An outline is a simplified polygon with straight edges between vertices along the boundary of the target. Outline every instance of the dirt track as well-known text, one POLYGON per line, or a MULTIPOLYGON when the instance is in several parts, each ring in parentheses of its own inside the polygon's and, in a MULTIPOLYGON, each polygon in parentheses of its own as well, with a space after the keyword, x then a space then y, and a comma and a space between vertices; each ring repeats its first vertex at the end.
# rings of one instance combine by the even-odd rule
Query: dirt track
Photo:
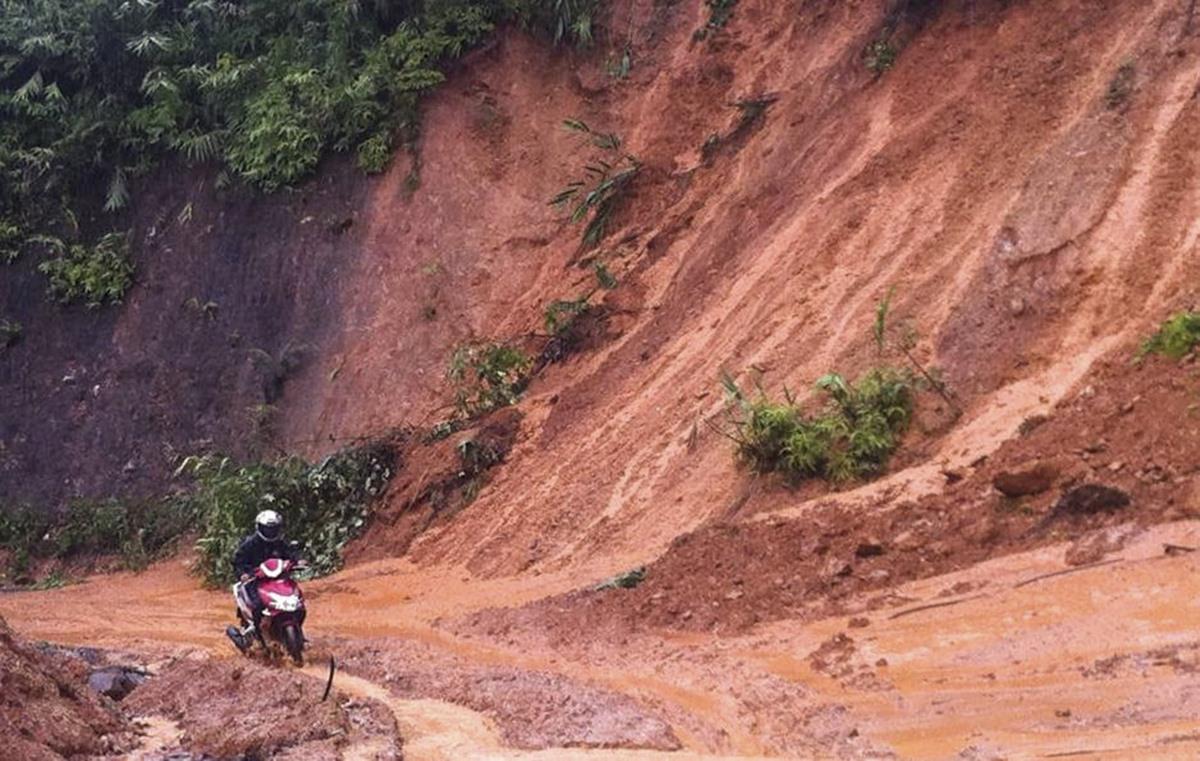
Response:
MULTIPOLYGON (((397 560, 368 564, 312 584, 314 659, 334 651, 349 671, 335 682, 344 693, 383 700, 396 713, 410 758, 690 758, 699 754, 861 757, 892 752, 906 758, 947 758, 974 746, 980 757, 1044 757, 1075 752, 1094 757, 1192 758, 1200 749, 1195 716, 1200 708, 1200 555, 1164 556, 1163 544, 1200 545, 1200 521, 1151 528, 1102 565, 1064 568, 1061 546, 993 561, 950 576, 927 579, 890 591, 890 604, 859 614, 807 623, 780 622, 737 637, 649 632, 619 640, 597 639, 551 650, 534 636, 490 643, 453 636, 434 622, 503 601, 516 603, 570 583, 562 578, 469 581, 461 569, 417 569, 397 560), (506 723, 514 717, 512 701, 528 701, 536 716, 523 743, 557 748, 553 734, 536 735, 578 694, 591 694, 603 710, 575 704, 577 724, 553 727, 562 742, 581 742, 572 732, 610 731, 614 713, 600 695, 631 696, 642 712, 625 707, 628 728, 649 716, 662 717, 681 739, 685 753, 567 752, 559 748, 542 754, 505 749, 506 723), (506 669, 505 690, 497 700, 478 674, 506 669), (420 673, 432 666, 446 695, 421 694, 420 673), (478 710, 439 701, 449 696, 478 710)), ((5 595, 0 610, 26 638, 177 653, 182 645, 223 657, 228 649, 218 627, 227 604, 222 595, 200 593, 174 563, 140 576, 112 575, 53 592, 5 595)), ((610 735, 608 742, 645 742, 647 737, 610 735)))

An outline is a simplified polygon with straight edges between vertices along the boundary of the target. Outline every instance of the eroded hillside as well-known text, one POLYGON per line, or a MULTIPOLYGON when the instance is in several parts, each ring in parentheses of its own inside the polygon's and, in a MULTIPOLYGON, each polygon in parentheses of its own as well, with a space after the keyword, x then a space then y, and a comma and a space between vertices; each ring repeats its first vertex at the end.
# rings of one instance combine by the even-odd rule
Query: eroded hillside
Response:
MULTIPOLYGON (((139 218, 143 279, 118 313, 51 315, 18 276, 4 287, 58 339, 40 349, 33 334, 3 354, 3 382, 22 403, 4 414, 6 474, 22 499, 161 488, 173 452, 211 445, 321 455, 354 438, 443 419, 451 398, 444 370, 453 348, 470 337, 540 344, 546 306, 594 290, 599 314, 584 348, 540 369, 515 408, 468 432, 502 441, 502 458, 453 510, 440 511, 430 488, 463 489, 453 437, 428 447, 405 443, 400 474, 341 575, 314 585, 315 639, 387 695, 414 757, 482 757, 567 746, 795 757, 1029 757, 1048 754, 1192 756, 1196 750, 1197 391, 1196 356, 1135 358, 1141 340, 1196 300, 1200 46, 1189 2, 740 2, 724 25, 708 23, 716 3, 614 2, 595 50, 556 52, 514 28, 467 56, 426 105, 416 185, 412 157, 401 157, 378 179, 361 181, 336 165, 287 198, 213 197, 199 178, 164 192, 163 208, 192 203, 190 226, 139 218), (723 370, 778 397, 836 369, 851 377, 878 361, 871 325, 890 293, 892 318, 921 368, 935 368, 952 395, 920 394, 911 426, 882 478, 839 486, 752 475, 720 432, 723 370), (547 203, 596 155, 595 144, 560 125, 569 118, 616 136, 638 167, 597 248, 580 247, 581 228, 547 203), (239 416, 261 403, 273 407, 269 430, 239 416), (617 284, 595 289, 597 261, 617 284), (613 50, 628 56, 628 70, 613 70, 613 50)), ((149 647, 186 643, 219 650, 222 596, 195 591, 175 560, 142 577, 118 576, 59 591, 1 599, 7 617, 36 636, 149 647), (125 596, 179 599, 179 613, 140 628, 125 596)))

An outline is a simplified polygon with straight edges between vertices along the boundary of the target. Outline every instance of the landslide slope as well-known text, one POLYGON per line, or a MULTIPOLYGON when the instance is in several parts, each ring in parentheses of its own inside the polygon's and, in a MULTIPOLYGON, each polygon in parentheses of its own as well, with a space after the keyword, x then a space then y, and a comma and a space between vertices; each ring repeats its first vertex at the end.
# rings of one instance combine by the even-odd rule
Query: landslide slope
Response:
MULTIPOLYGON (((500 337, 529 329, 548 300, 571 295, 577 229, 547 222, 539 206, 571 173, 570 153, 544 154, 549 119, 529 126, 530 115, 577 116, 618 133, 645 166, 600 253, 622 279, 609 298, 608 341, 597 350, 549 370, 528 393, 521 437, 499 476, 453 524, 427 534, 411 551, 419 561, 465 560, 481 574, 596 564, 609 572, 653 557, 679 536, 711 520, 796 507, 810 496, 750 482, 705 422, 720 410, 719 372, 760 368, 768 389, 803 388, 832 368, 851 374, 872 361, 869 329, 876 303, 894 288, 894 313, 920 335, 917 356, 942 370, 966 412, 957 422, 929 404, 888 478, 838 497, 841 504, 920 498, 943 489, 942 470, 966 467, 1014 436, 1023 419, 1052 410, 1103 357, 1120 366, 1163 316, 1190 303, 1196 278, 1195 108, 1200 66, 1188 8, 1176 2, 942 3, 890 17, 880 2, 745 2, 724 28, 695 39, 707 16, 701 4, 621 6, 615 19, 633 21, 636 66, 628 80, 612 81, 591 61, 573 62, 574 72, 529 66, 524 42, 509 38, 433 104, 424 171, 432 184, 413 204, 440 204, 421 219, 457 227, 485 244, 490 298, 473 302, 471 327, 500 337), (488 93, 490 108, 511 116, 480 137, 463 124, 465 91, 488 93), (864 65, 863 51, 888 28, 900 51, 895 66, 877 77, 864 65), (473 150, 490 156, 487 182, 446 171, 473 150), (735 104, 770 100, 757 119, 735 104), (495 186, 518 189, 500 204, 495 186)), ((399 291, 414 275, 378 254, 364 256, 352 281, 361 308, 374 303, 361 331, 342 334, 342 351, 363 369, 336 392, 321 394, 319 430, 357 430, 387 415, 395 395, 379 392, 380 336, 401 333, 399 291)), ((412 223, 376 210, 371 230, 388 239, 412 223)))

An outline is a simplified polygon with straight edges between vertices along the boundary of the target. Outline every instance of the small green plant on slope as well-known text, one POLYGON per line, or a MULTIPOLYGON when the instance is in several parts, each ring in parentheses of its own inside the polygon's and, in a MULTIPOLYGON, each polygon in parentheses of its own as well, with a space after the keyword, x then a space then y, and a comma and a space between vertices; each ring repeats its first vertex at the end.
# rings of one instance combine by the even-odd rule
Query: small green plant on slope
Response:
POLYGON ((47 243, 58 255, 44 261, 37 268, 49 279, 49 293, 61 303, 83 302, 91 309, 107 304, 120 303, 133 281, 134 267, 129 259, 127 238, 124 234, 110 233, 101 238, 96 245, 73 244, 67 245, 56 239, 47 239, 47 243))
POLYGON ((1126 105, 1133 91, 1136 77, 1136 67, 1133 61, 1126 61, 1119 66, 1109 83, 1105 95, 1105 105, 1110 110, 1120 110, 1126 105))
POLYGON ((586 248, 596 247, 606 234, 611 216, 624 198, 640 169, 640 163, 630 154, 621 154, 621 138, 614 133, 599 133, 580 120, 569 119, 564 121, 566 129, 588 135, 588 144, 605 152, 609 157, 618 156, 611 161, 596 157, 584 165, 584 177, 571 182, 550 201, 552 206, 571 209, 570 222, 577 223, 588 220, 582 236, 582 245, 586 248))
POLYGON ((617 280, 602 262, 593 262, 593 268, 596 278, 596 285, 583 294, 573 299, 555 300, 546 307, 543 313, 543 321, 549 340, 539 356, 539 367, 552 363, 561 361, 575 350, 585 337, 580 327, 584 322, 581 318, 593 312, 595 308, 590 299, 600 290, 611 290, 617 286, 617 280))
POLYGON ((728 22, 732 16, 734 9, 739 0, 705 0, 705 4, 708 10, 709 16, 706 25, 707 29, 719 29, 724 27, 728 22))
POLYGON ((1200 342, 1200 312, 1186 311, 1174 315, 1162 323, 1158 331, 1143 342, 1138 353, 1139 358, 1151 353, 1158 354, 1177 360, 1192 352, 1200 342))
POLYGON ((394 453, 388 444, 377 443, 340 452, 313 464, 291 456, 272 463, 235 464, 228 458, 214 455, 194 456, 184 460, 177 472, 194 478, 194 489, 177 500, 181 510, 195 515, 200 532, 196 570, 211 587, 227 583, 231 578, 230 558, 258 512, 268 506, 284 515, 289 539, 298 542, 315 576, 330 573, 341 566, 343 546, 362 531, 374 502, 383 494, 394 470, 394 453))
POLYGON ((851 384, 835 372, 817 380, 816 387, 827 399, 817 412, 806 413, 785 388, 783 402, 770 400, 759 384, 754 398, 745 394, 730 375, 726 374, 721 378, 729 399, 728 415, 729 427, 723 432, 735 442, 739 457, 760 473, 778 472, 794 480, 817 477, 837 483, 870 477, 881 472, 911 420, 916 380, 908 370, 877 366, 851 384))
POLYGON ((20 339, 23 332, 23 328, 20 322, 3 317, 0 321, 0 350, 6 349, 17 343, 20 339))
POLYGON ((880 39, 871 43, 867 48, 864 54, 864 58, 867 68, 877 75, 881 75, 892 68, 897 60, 899 51, 888 39, 880 39))
POLYGON ((458 347, 452 355, 446 376, 454 388, 454 405, 457 413, 463 418, 473 418, 491 411, 516 403, 528 380, 528 373, 532 363, 530 358, 518 348, 498 343, 467 343, 458 347))

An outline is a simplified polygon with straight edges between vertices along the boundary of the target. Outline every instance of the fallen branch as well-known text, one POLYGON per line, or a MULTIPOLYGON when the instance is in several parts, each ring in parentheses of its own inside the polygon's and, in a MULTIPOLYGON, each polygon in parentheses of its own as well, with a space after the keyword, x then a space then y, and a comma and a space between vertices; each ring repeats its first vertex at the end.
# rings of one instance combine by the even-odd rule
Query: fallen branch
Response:
POLYGON ((927 610, 946 607, 985 597, 987 595, 979 594, 974 596, 948 601, 928 604, 901 611, 889 616, 889 621, 927 610))
POLYGON ((1023 587, 1045 579, 1076 573, 1098 567, 1121 562, 1121 559, 1117 558, 1084 565, 1073 568, 1058 571, 1044 574, 1025 580, 1014 585, 1014 589, 1023 587))

